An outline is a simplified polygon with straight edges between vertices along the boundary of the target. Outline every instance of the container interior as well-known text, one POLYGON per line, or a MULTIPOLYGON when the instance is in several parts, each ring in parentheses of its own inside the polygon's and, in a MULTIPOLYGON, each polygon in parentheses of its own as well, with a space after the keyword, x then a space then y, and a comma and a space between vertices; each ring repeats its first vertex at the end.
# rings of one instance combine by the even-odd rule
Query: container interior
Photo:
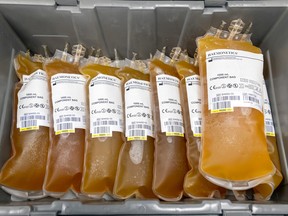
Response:
MULTIPOLYGON (((234 19, 241 18, 246 24, 253 23, 252 32, 252 40, 254 44, 261 47, 265 57, 265 78, 271 103, 284 179, 282 186, 275 192, 271 202, 258 203, 250 202, 245 203, 231 202, 227 200, 199 201, 185 200, 175 204, 180 208, 178 213, 191 214, 197 209, 203 213, 223 213, 223 208, 229 210, 231 205, 241 209, 260 214, 272 211, 276 214, 288 212, 288 170, 287 166, 288 146, 288 99, 287 95, 288 89, 288 54, 288 2, 279 0, 273 1, 228 1, 216 6, 207 4, 208 1, 120 1, 113 0, 105 1, 94 0, 78 1, 62 1, 46 0, 21 0, 6 1, 0 0, 0 118, 0 168, 9 157, 10 153, 10 137, 13 91, 14 85, 17 81, 13 65, 13 59, 16 53, 28 49, 35 53, 43 53, 42 44, 47 45, 52 55, 56 48, 63 49, 66 42, 71 44, 82 43, 88 48, 92 46, 102 49, 103 54, 113 58, 114 48, 116 48, 121 58, 131 57, 133 52, 138 53, 138 58, 142 59, 147 58, 157 50, 167 45, 168 53, 175 45, 188 49, 188 53, 193 55, 196 45, 195 41, 196 37, 203 35, 210 26, 219 26, 222 20, 229 22, 234 19), (282 207, 273 209, 273 204, 282 207)), ((54 201, 51 206, 51 198, 37 201, 14 203, 14 214, 30 212, 33 204, 33 211, 48 211, 53 212, 57 209, 68 214, 76 214, 93 212, 98 201, 86 202, 74 202, 73 208, 69 202, 54 201)), ((177 209, 171 210, 173 204, 156 201, 131 201, 110 203, 102 206, 99 213, 107 213, 124 214, 121 209, 129 209, 140 214, 149 214, 162 212, 164 214, 177 213, 177 209)), ((11 199, 9 195, 0 190, 0 211, 6 208, 11 199)), ((2 211, 7 213, 7 209, 2 211)))

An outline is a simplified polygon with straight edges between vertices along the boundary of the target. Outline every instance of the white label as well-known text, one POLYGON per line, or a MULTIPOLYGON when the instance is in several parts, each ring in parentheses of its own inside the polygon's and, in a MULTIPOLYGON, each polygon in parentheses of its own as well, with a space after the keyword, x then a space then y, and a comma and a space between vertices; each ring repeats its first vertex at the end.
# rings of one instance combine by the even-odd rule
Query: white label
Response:
POLYGON ((202 120, 201 115, 201 103, 200 84, 200 79, 199 75, 191 75, 193 76, 186 77, 185 80, 187 93, 188 101, 189 112, 191 128, 195 137, 201 137, 201 124, 202 120))
POLYGON ((49 127, 50 122, 49 99, 48 88, 47 75, 45 71, 39 69, 35 71, 35 72, 28 76, 23 74, 23 85, 18 93, 17 121, 17 128, 20 128, 20 131, 34 130, 38 130, 40 126, 44 126, 49 127))
POLYGON ((108 137, 112 136, 112 131, 123 132, 123 109, 122 102, 121 81, 117 77, 101 74, 99 74, 90 81, 89 87, 90 121, 90 133, 92 134, 92 138, 97 137, 108 137))
POLYGON ((135 79, 131 79, 125 83, 125 104, 126 126, 126 136, 128 141, 133 140, 147 140, 147 136, 154 137, 153 120, 151 102, 151 89, 150 82, 135 79))
POLYGON ((75 128, 83 129, 87 128, 85 126, 85 109, 86 103, 85 86, 86 80, 83 75, 63 73, 59 73, 51 77, 52 99, 53 107, 54 129, 56 135, 64 133, 75 133, 75 128))
POLYGON ((262 112, 262 105, 263 107, 262 96, 263 62, 263 55, 239 50, 225 49, 219 49, 206 52, 207 77, 208 99, 208 107, 211 113, 226 112, 232 112, 234 107, 247 107, 254 108, 262 112))
POLYGON ((166 132, 166 136, 179 136, 183 137, 184 135, 183 119, 180 100, 179 83, 179 79, 175 77, 168 75, 162 74, 156 76, 157 88, 159 107, 161 126, 161 131, 166 132))
POLYGON ((275 131, 274 124, 272 116, 271 108, 266 86, 265 81, 263 81, 263 97, 264 103, 263 108, 264 112, 265 126, 265 130, 266 136, 275 136, 275 131))

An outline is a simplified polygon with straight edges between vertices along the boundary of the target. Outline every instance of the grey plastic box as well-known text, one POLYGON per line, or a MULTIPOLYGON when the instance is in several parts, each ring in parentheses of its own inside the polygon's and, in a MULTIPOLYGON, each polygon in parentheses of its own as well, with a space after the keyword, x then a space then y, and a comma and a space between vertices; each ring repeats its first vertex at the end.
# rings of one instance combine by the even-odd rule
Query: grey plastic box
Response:
POLYGON ((14 85, 17 80, 13 67, 13 58, 18 51, 29 49, 36 53, 43 53, 41 45, 46 44, 53 53, 56 48, 63 48, 66 41, 72 44, 80 42, 89 47, 101 48, 104 54, 113 57, 113 49, 116 48, 122 58, 132 56, 132 52, 137 52, 139 58, 146 58, 157 49, 167 46, 169 51, 173 46, 180 46, 188 49, 189 54, 193 54, 196 46, 195 41, 196 37, 203 34, 211 26, 219 26, 222 20, 229 21, 236 18, 242 18, 246 23, 253 22, 253 34, 252 39, 254 44, 261 47, 265 57, 265 77, 272 106, 283 173, 285 180, 269 202, 255 202, 251 201, 241 202, 229 200, 195 200, 187 199, 180 202, 171 203, 154 200, 100 201, 62 201, 51 199, 46 199, 35 201, 13 202, 8 194, 0 190, 0 215, 79 215, 90 214, 107 215, 131 214, 152 215, 158 214, 171 215, 181 214, 190 215, 282 215, 288 214, 288 125, 288 0, 236 1, 216 0, 194 1, 131 1, 99 0, 0 0, 0 135, 0 167, 7 160, 10 154, 10 135, 12 104, 12 94, 14 85))

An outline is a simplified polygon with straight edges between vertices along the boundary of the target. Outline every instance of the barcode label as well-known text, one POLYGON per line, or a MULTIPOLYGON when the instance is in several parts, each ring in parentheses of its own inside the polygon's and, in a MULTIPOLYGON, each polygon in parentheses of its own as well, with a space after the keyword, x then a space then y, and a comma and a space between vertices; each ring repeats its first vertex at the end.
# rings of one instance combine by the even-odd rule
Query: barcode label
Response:
POLYGON ((121 81, 119 78, 112 76, 99 73, 99 74, 92 79, 89 84, 89 93, 90 122, 89 120, 90 128, 90 133, 92 138, 101 137, 111 137, 113 132, 123 132, 123 128, 122 121, 124 116, 123 113, 122 94, 121 85, 121 81))
POLYGON ((46 117, 43 115, 24 115, 26 116, 21 116, 20 119, 20 129, 21 133, 23 131, 33 130, 37 130, 39 129, 38 120, 46 120, 46 117))
POLYGON ((183 122, 177 121, 166 121, 165 120, 164 125, 166 128, 166 135, 169 136, 179 136, 183 137, 184 135, 184 133, 183 122))
POLYGON ((201 129, 202 123, 201 118, 199 118, 197 119, 192 121, 191 128, 192 126, 193 136, 196 137, 200 137, 202 136, 202 132, 201 129))
POLYGON ((171 125, 167 126, 167 132, 169 133, 174 132, 178 133, 182 133, 183 128, 180 126, 169 126, 171 125))
POLYGON ((134 140, 147 140, 147 138, 146 131, 144 130, 129 130, 128 132, 128 136, 127 140, 129 141, 134 140))
POLYGON ((47 118, 43 115, 28 115, 24 116, 21 116, 20 119, 21 121, 32 120, 44 120, 47 118))
POLYGON ((202 132, 201 131, 201 127, 193 127, 193 135, 196 137, 201 137, 202 132))
POLYGON ((265 132, 267 136, 275 136, 275 131, 274 126, 272 121, 267 121, 266 119, 265 124, 265 132))
POLYGON ((136 124, 134 125, 128 125, 128 130, 139 129, 143 129, 152 130, 152 127, 150 125, 136 124))
POLYGON ((263 108, 264 112, 265 126, 265 132, 266 136, 274 136, 275 138, 275 130, 273 120, 270 104, 267 90, 266 85, 264 79, 263 81, 263 101, 264 103, 263 108))
POLYGON ((233 112, 235 107, 244 107, 256 109, 262 112, 262 91, 263 69, 263 55, 245 51, 230 49, 215 49, 206 52, 206 73, 208 101, 208 108, 212 113, 233 112), (225 102, 231 102, 229 103, 223 103, 225 102))
POLYGON ((47 75, 45 71, 39 69, 29 75, 23 75, 23 85, 17 94, 18 101, 17 108, 17 120, 16 127, 20 129, 20 131, 37 130, 39 129, 39 126, 50 127, 49 116, 49 97, 48 90, 47 75))
POLYGON ((170 126, 168 125, 179 126, 183 126, 183 122, 175 121, 165 121, 164 124, 164 126, 170 126))
POLYGON ((118 121, 108 120, 104 120, 106 121, 99 121, 93 122, 93 126, 95 127, 95 126, 110 125, 116 125, 117 126, 118 125, 118 121))
POLYGON ((258 100, 257 98, 253 96, 243 95, 243 100, 246 101, 254 102, 255 103, 260 104, 259 98, 258 100))
MULTIPOLYGON (((201 107, 201 94, 200 83, 200 79, 199 75, 191 75, 193 76, 186 77, 186 89, 188 102, 189 114, 190 123, 192 132, 194 137, 201 137, 201 112, 202 108, 201 107)), ((213 102, 217 102, 221 100, 225 100, 227 98, 223 98, 219 97, 220 98, 213 98, 213 102)))
POLYGON ((150 82, 142 80, 135 79, 131 79, 124 84, 125 94, 125 117, 126 122, 125 129, 125 136, 128 141, 135 140, 147 140, 147 136, 154 137, 153 126, 153 119, 151 101, 151 89, 150 82))
POLYGON ((24 131, 33 130, 39 129, 39 127, 37 123, 37 120, 28 120, 24 121, 21 121, 21 124, 20 131, 24 131))
POLYGON ((184 131, 182 126, 173 126, 170 125, 166 126, 166 136, 179 136, 184 137, 184 131))
POLYGON ((159 111, 161 127, 161 132, 166 133, 166 136, 179 136, 184 137, 183 118, 181 104, 179 86, 180 80, 173 76, 162 74, 156 76, 156 83, 158 96, 159 108, 158 113, 159 111))
POLYGON ((69 73, 69 74, 62 73, 58 73, 54 75, 50 78, 51 89, 52 103, 54 122, 53 122, 55 133, 56 135, 64 133, 75 133, 75 129, 86 129, 85 120, 82 116, 85 116, 86 92, 85 88, 86 86, 86 77, 82 75, 78 74, 69 73))
POLYGON ((235 100, 240 100, 241 99, 240 96, 219 96, 221 97, 216 97, 212 98, 212 102, 215 103, 213 102, 225 101, 230 100, 228 101, 235 100))
POLYGON ((274 129, 273 126, 270 126, 266 125, 266 133, 274 133, 274 129))
POLYGON ((57 135, 65 133, 75 133, 75 131, 73 123, 69 122, 71 123, 61 123, 56 125, 56 132, 55 134, 57 135))
POLYGON ((211 113, 225 112, 229 112, 233 111, 233 108, 231 104, 231 101, 224 101, 222 102, 217 102, 212 104, 212 108, 211 113))
POLYGON ((112 136, 111 127, 109 126, 100 126, 98 127, 94 127, 93 129, 92 138, 99 137, 110 137, 112 136))
POLYGON ((265 124, 269 126, 274 126, 272 121, 265 121, 265 124))
POLYGON ((56 120, 57 125, 58 123, 67 122, 81 122, 81 118, 79 117, 63 117, 65 118, 60 118, 56 120))

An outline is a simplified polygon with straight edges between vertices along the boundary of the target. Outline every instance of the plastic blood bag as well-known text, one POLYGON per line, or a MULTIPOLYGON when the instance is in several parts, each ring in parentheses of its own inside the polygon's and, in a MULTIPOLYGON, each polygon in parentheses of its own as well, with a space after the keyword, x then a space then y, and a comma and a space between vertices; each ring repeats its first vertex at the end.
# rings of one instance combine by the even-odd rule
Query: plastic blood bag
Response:
POLYGON ((200 78, 197 63, 197 59, 193 64, 193 59, 189 58, 187 54, 180 54, 184 56, 184 60, 180 59, 176 64, 177 72, 181 78, 180 85, 181 101, 183 110, 183 114, 185 126, 185 134, 187 141, 186 145, 187 147, 187 156, 189 164, 190 170, 185 176, 184 187, 185 194, 193 198, 217 197, 219 198, 225 195, 226 190, 210 182, 202 176, 198 169, 200 155, 199 148, 201 144, 201 105, 200 82, 200 78))
POLYGON ((271 110, 270 103, 265 83, 265 80, 263 83, 263 88, 264 110, 263 108, 265 122, 265 126, 266 140, 270 157, 277 170, 275 174, 264 182, 254 188, 253 187, 254 193, 254 198, 257 200, 269 200, 274 191, 279 185, 282 181, 283 177, 281 173, 281 168, 278 151, 277 143, 276 141, 274 125, 271 110))
POLYGON ((208 35, 198 40, 199 61, 201 85, 202 97, 202 139, 200 164, 199 168, 204 177, 214 183, 229 189, 239 190, 243 190, 254 187, 263 182, 268 178, 275 173, 275 168, 269 157, 264 130, 264 116, 262 110, 262 100, 263 56, 260 49, 254 46, 248 41, 239 41, 239 35, 244 25, 241 20, 234 20, 229 28, 230 33, 226 32, 229 38, 223 39, 208 35))
POLYGON ((49 117, 50 113, 49 106, 49 99, 47 78, 47 74, 42 68, 42 63, 43 59, 38 58, 38 62, 33 61, 29 54, 20 53, 16 57, 14 61, 17 75, 20 80, 15 86, 13 116, 11 135, 12 155, 1 169, 0 180, 1 185, 5 186, 5 190, 14 195, 27 198, 35 198, 43 195, 42 190, 46 167, 46 163, 49 144, 49 117), (20 190, 19 192, 13 191, 14 190, 20 190))
POLYGON ((171 63, 171 59, 165 56, 165 54, 158 51, 154 57, 150 64, 150 79, 152 90, 152 99, 154 102, 154 108, 155 140, 155 149, 153 187, 154 192, 160 199, 172 201, 180 200, 183 194, 183 189, 184 177, 188 170, 188 165, 186 155, 186 140, 184 136, 183 118, 180 101, 179 85, 180 81, 175 67, 171 63))
POLYGON ((93 61, 88 63, 80 68, 81 74, 89 76, 89 79, 87 85, 87 100, 89 105, 86 112, 89 113, 87 121, 86 141, 86 145, 84 165, 84 170, 81 188, 82 193, 88 196, 97 198, 103 196, 105 193, 112 194, 114 185, 118 160, 120 149, 124 141, 122 136, 123 130, 123 108, 122 103, 121 80, 117 77, 116 72, 119 68, 109 66, 112 62, 106 57, 102 57, 100 58, 96 56, 93 61))
POLYGON ((125 125, 126 129, 125 138, 125 142, 121 149, 118 165, 116 179, 114 187, 114 194, 117 198, 126 199, 133 196, 137 198, 156 198, 152 190, 153 171, 154 151, 154 142, 153 119, 151 101, 151 96, 150 75, 143 72, 146 66, 142 61, 127 60, 129 65, 118 71, 117 72, 124 84, 123 91, 125 106, 125 125))
POLYGON ((78 70, 79 59, 85 54, 85 48, 81 45, 75 45, 73 48, 74 57, 67 53, 67 45, 64 52, 57 50, 52 60, 46 63, 44 68, 47 72, 49 79, 49 85, 52 104, 53 121, 52 121, 50 133, 51 145, 50 145, 46 177, 45 176, 44 190, 50 195, 56 197, 60 197, 70 190, 71 190, 77 194, 80 193, 80 189, 82 174, 84 155, 85 134, 86 124, 85 116, 86 102, 85 89, 86 79, 78 70))
MULTIPOLYGON (((269 200, 274 191, 279 185, 282 181, 283 177, 281 173, 281 167, 279 157, 277 144, 275 134, 275 132, 270 103, 265 83, 263 79, 263 110, 264 114, 265 126, 266 141, 270 157, 277 170, 276 170, 275 174, 262 183, 253 188, 254 192, 254 200, 269 200)), ((236 199, 241 200, 246 200, 246 191, 233 191, 236 199)), ((246 40, 247 36, 252 25, 252 22, 248 27, 246 31, 243 35, 241 40, 246 40)))
MULTIPOLYGON (((266 140, 270 157, 277 169, 275 174, 262 183, 253 188, 254 194, 254 199, 257 200, 269 200, 274 191, 279 185, 282 181, 283 177, 280 171, 281 169, 277 145, 276 141, 274 125, 273 120, 271 113, 270 103, 269 100, 265 83, 264 81, 263 87, 263 91, 264 109, 263 109, 265 120, 265 126, 266 140)), ((233 191, 234 194, 237 200, 245 200, 246 198, 246 191, 233 191)))

